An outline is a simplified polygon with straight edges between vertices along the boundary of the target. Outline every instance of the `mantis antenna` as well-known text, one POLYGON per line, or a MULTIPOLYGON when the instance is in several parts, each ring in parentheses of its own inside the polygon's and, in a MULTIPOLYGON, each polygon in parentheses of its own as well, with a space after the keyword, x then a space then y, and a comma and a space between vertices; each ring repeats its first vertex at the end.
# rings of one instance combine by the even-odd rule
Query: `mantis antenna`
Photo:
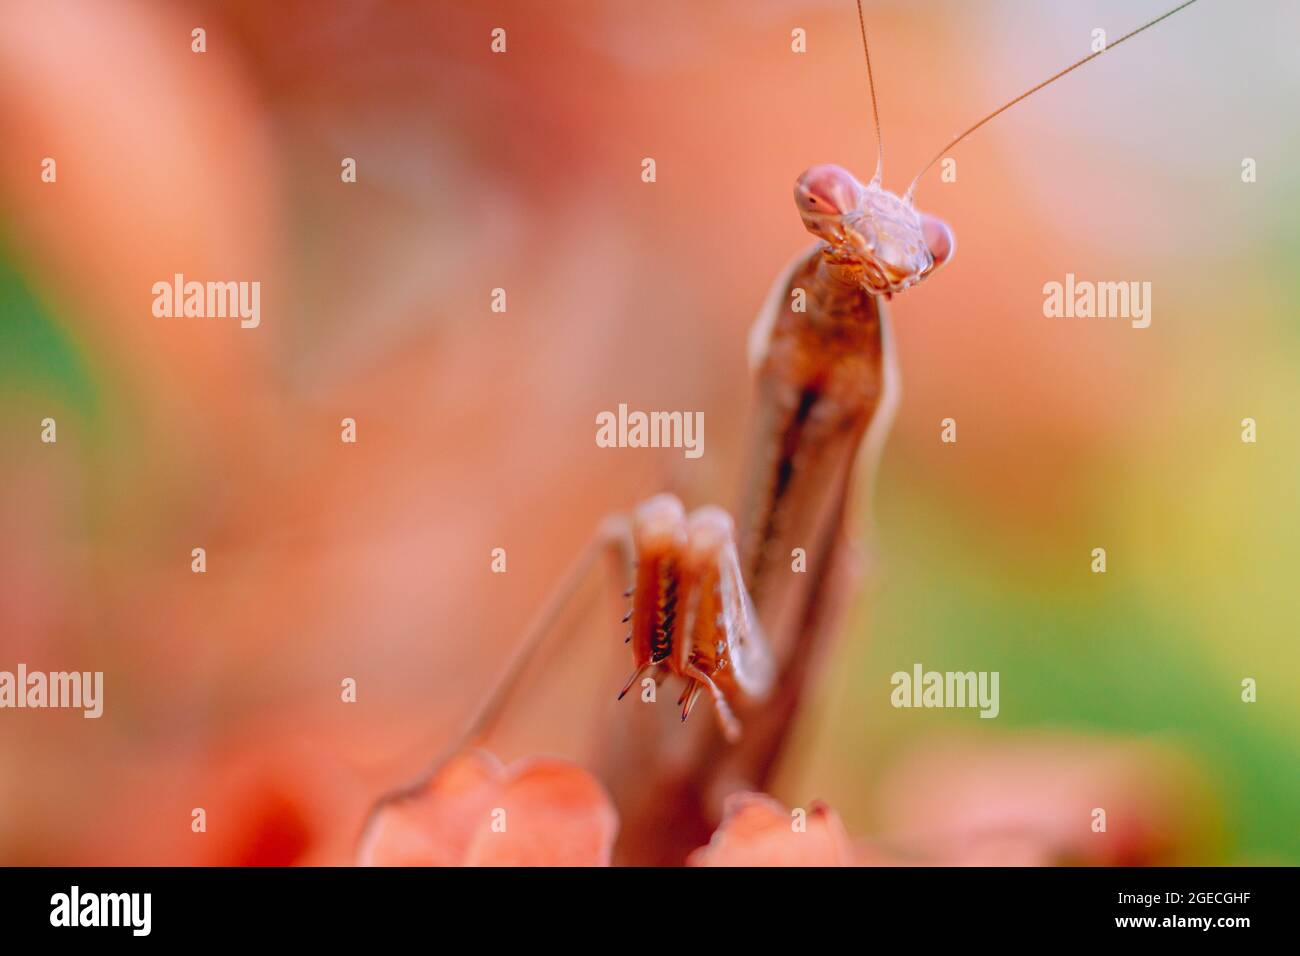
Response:
POLYGON ((860 28, 867 67, 877 145, 877 163, 875 173, 872 180, 872 184, 879 184, 882 176, 883 160, 883 139, 869 51, 861 0, 857 0, 857 5, 860 28))
MULTIPOLYGON (((921 170, 908 188, 904 198, 910 204, 915 189, 924 173, 946 153, 972 133, 999 115, 1033 94, 1120 44, 1195 3, 1198 0, 1186 0, 1179 5, 1126 34, 1108 45, 1068 66, 1042 82, 1016 97, 982 118, 943 147, 921 170)), ((859 13, 861 13, 861 0, 859 0, 859 13)))

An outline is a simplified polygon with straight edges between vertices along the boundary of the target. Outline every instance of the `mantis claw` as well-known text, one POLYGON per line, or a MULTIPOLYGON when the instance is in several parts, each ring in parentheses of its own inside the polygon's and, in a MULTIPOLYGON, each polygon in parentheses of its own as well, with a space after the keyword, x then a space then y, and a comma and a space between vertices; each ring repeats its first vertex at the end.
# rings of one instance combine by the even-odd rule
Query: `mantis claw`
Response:
POLYGON ((618 695, 617 699, 621 701, 638 680, 645 669, 645 665, 641 665, 636 668, 621 691, 618 695))

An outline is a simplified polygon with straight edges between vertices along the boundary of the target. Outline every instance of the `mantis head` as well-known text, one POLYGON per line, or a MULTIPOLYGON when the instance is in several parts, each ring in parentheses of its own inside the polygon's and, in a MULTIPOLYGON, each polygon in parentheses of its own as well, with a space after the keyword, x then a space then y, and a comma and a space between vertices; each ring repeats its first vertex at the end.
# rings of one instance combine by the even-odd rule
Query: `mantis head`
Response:
POLYGON ((844 168, 829 164, 813 166, 802 174, 795 185, 795 198, 806 229, 825 242, 821 256, 841 275, 859 282, 862 288, 872 294, 890 296, 914 285, 950 259, 956 246, 951 228, 940 219, 918 212, 912 202, 914 190, 927 170, 971 134, 1007 110, 1099 56, 1197 2, 1187 0, 1070 65, 997 108, 955 137, 921 169, 902 198, 880 187, 884 150, 862 1, 858 0, 857 9, 869 84, 876 141, 876 173, 866 187, 844 168))
POLYGON ((863 288, 874 294, 892 295, 915 284, 953 257, 955 238, 949 226, 938 218, 917 212, 909 199, 902 198, 882 188, 876 180, 864 186, 847 169, 831 164, 811 166, 797 180, 793 194, 806 229, 826 243, 823 254, 827 260, 860 280, 863 288))

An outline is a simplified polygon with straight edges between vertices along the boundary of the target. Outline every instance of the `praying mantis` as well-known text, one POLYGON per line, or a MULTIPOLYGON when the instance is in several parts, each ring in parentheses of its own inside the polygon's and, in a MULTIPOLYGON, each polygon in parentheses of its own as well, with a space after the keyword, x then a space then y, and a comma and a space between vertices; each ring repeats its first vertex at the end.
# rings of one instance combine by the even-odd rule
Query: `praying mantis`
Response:
MULTIPOLYGON (((1189 0, 1063 70, 993 111, 949 142, 928 162, 901 197, 882 186, 883 144, 865 21, 859 0, 858 15, 872 104, 877 152, 875 173, 865 185, 840 165, 813 165, 795 181, 794 201, 803 226, 816 241, 776 279, 751 331, 747 350, 757 396, 743 483, 734 515, 709 504, 688 513, 677 496, 661 493, 603 524, 532 626, 498 686, 453 751, 489 741, 529 669, 548 659, 573 659, 561 622, 602 558, 630 607, 624 617, 633 670, 618 698, 642 686, 641 700, 653 706, 589 717, 596 740, 586 760, 610 790, 621 817, 620 862, 680 863, 686 852, 706 842, 726 792, 767 787, 785 750, 796 714, 861 575, 850 534, 853 504, 868 495, 899 398, 899 371, 885 303, 952 261, 955 234, 942 219, 916 209, 913 194, 924 173, 957 144, 999 114, 1082 65, 1192 4, 1189 0), (654 691, 666 677, 682 682, 676 708, 663 707, 654 691), (682 725, 705 696, 711 700, 716 721, 682 725)), ((426 778, 380 799, 377 809, 418 793, 426 778)))

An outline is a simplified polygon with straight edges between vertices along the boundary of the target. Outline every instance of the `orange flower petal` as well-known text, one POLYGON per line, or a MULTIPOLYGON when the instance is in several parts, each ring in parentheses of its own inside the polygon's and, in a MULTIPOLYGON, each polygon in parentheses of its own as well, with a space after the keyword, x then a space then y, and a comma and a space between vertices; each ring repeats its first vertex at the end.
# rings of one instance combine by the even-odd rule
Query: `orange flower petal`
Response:
POLYGON ((475 833, 464 861, 466 865, 571 866, 609 866, 619 821, 612 802, 601 783, 581 768, 568 762, 541 758, 517 763, 493 810, 503 811, 495 819, 484 821, 475 833))
POLYGON ((369 865, 608 866, 618 828, 618 816, 604 787, 581 767, 563 760, 533 757, 506 767, 485 751, 468 751, 449 760, 418 795, 386 808, 375 823, 362 854, 362 862, 369 865))
POLYGON ((728 797, 724 805, 724 818, 708 844, 692 853, 686 862, 693 866, 848 866, 854 863, 854 849, 847 833, 837 814, 825 804, 813 801, 802 820, 771 797, 758 793, 739 793, 728 797))

